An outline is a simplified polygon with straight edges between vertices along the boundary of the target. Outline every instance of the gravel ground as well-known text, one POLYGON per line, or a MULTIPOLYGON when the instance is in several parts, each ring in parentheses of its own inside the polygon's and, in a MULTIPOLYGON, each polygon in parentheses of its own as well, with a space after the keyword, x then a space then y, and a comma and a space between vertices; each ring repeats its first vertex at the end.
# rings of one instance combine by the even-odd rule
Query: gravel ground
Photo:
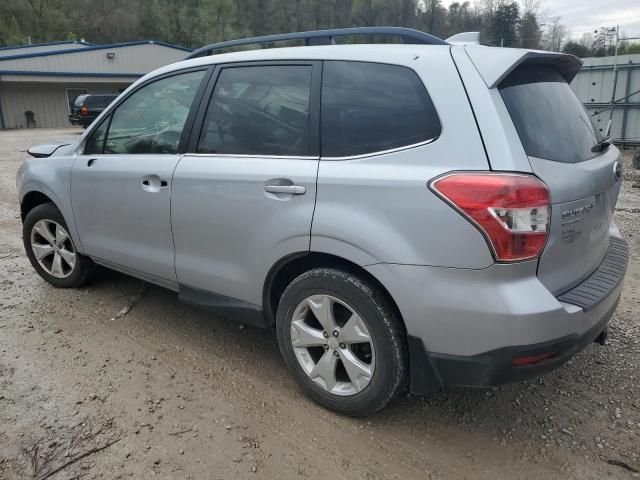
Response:
POLYGON ((220 478, 509 479, 526 478, 565 479, 640 478, 640 458, 640 262, 640 189, 632 187, 630 156, 625 153, 626 173, 615 219, 631 247, 631 260, 620 305, 612 320, 608 347, 590 346, 562 368, 537 380, 491 389, 452 389, 420 398, 406 396, 372 418, 355 420, 334 415, 308 401, 287 374, 270 333, 214 317, 179 303, 174 293, 152 286, 126 317, 112 319, 142 287, 140 281, 105 270, 90 286, 74 291, 53 289, 36 275, 23 252, 14 177, 28 145, 79 133, 75 129, 0 131, 0 398, 0 479, 44 478, 58 469, 51 478, 220 478))

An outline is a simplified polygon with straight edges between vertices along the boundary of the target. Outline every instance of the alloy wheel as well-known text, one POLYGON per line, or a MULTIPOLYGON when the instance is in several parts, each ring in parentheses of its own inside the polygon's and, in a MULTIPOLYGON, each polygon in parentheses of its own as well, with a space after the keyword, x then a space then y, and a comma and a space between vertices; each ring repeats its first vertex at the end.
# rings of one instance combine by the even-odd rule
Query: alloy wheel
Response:
POLYGON ((306 297, 294 310, 291 323, 291 341, 296 358, 302 368, 312 381, 330 393, 343 396, 355 395, 365 389, 372 379, 375 368, 375 351, 373 341, 364 321, 356 311, 344 302, 330 295, 319 294, 306 297))
POLYGON ((73 271, 76 264, 76 252, 72 241, 67 231, 59 224, 53 220, 43 219, 35 223, 32 228, 30 242, 35 257, 40 266, 50 275, 57 278, 67 278, 73 271))

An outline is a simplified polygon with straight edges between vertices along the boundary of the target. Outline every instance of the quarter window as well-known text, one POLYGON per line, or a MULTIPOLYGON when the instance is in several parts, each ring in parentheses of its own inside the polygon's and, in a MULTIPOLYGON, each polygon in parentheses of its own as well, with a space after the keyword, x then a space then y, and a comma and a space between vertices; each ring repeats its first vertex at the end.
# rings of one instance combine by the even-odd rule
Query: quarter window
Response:
POLYGON ((312 66, 266 66, 232 67, 223 69, 219 76, 206 114, 197 153, 261 155, 304 156, 310 153, 310 101, 312 66))
POLYGON ((326 61, 323 68, 321 119, 322 156, 327 157, 343 157, 383 151, 419 143, 437 138, 441 131, 441 126, 433 104, 421 80, 413 70, 401 66, 362 62, 326 61))
MULTIPOLYGON (((141 88, 130 96, 113 112, 103 151, 106 154, 176 154, 182 131, 199 85, 205 73, 203 70, 176 75, 158 80, 141 88)), ((87 146, 98 144, 91 137, 87 146)), ((98 136, 101 127, 93 133, 98 136)), ((107 125, 106 119, 102 124, 107 125)))

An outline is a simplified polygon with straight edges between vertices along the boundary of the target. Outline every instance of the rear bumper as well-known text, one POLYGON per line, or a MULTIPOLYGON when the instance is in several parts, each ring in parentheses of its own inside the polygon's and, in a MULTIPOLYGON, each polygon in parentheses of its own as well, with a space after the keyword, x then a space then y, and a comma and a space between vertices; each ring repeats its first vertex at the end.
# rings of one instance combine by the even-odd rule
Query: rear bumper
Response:
POLYGON ((536 277, 536 262, 493 266, 483 270, 465 270, 428 267, 377 265, 368 268, 389 289, 401 312, 407 328, 411 365, 411 390, 415 393, 425 393, 449 385, 472 386, 490 386, 538 376, 560 366, 594 340, 606 327, 618 304, 628 255, 626 245, 613 226, 610 250, 599 268, 581 284, 556 298, 536 277), (514 365, 514 358, 533 356, 540 354, 551 354, 549 358, 530 365, 514 365), (616 271, 612 272, 612 256, 615 264, 616 271))
MULTIPOLYGON (((428 353, 419 339, 415 338, 411 339, 412 360, 429 365, 433 369, 429 374, 438 376, 435 386, 443 386, 447 385, 479 387, 491 386, 533 378, 556 369, 594 341, 606 330, 608 322, 617 307, 619 296, 612 307, 599 322, 581 334, 571 334, 561 338, 541 343, 514 347, 505 347, 469 357, 434 353, 428 353), (539 355, 541 354, 553 354, 549 358, 533 364, 517 366, 513 364, 514 359, 539 355)), ((412 376, 412 393, 423 393, 434 390, 434 378, 419 372, 412 376)))
POLYGON ((86 127, 90 125, 96 117, 79 117, 70 115, 69 114, 68 119, 71 125, 74 125, 86 127))

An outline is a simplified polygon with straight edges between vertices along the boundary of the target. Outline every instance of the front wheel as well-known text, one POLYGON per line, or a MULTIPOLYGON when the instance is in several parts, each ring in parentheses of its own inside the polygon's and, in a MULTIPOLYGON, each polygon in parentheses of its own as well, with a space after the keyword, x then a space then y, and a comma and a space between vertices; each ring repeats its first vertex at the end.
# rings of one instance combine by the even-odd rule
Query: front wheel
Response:
POLYGON ((54 286, 61 288, 73 288, 81 286, 87 281, 92 265, 91 260, 77 252, 73 240, 69 234, 67 226, 60 211, 51 203, 46 203, 33 208, 26 216, 23 226, 23 240, 26 253, 33 267, 42 278, 54 286))
POLYGON ((371 414, 381 409, 402 390, 406 382, 408 366, 405 337, 400 320, 386 296, 376 285, 354 274, 330 268, 317 268, 300 275, 287 287, 280 300, 276 317, 276 329, 280 350, 289 370, 308 395, 319 404, 337 412, 354 416, 371 414))

